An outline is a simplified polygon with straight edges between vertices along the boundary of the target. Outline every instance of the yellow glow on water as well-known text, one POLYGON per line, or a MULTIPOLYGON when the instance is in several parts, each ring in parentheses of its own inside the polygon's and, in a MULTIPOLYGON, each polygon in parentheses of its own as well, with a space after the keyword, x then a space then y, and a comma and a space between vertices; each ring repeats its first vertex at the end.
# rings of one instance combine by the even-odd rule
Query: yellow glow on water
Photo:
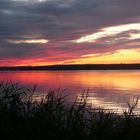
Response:
MULTIPOLYGON (((88 101, 89 105, 91 103, 93 107, 100 107, 112 109, 118 109, 119 111, 123 111, 121 110, 126 107, 128 101, 134 97, 139 97, 140 99, 140 93, 139 95, 140 89, 140 71, 138 70, 134 71, 136 70, 129 71, 131 70, 110 71, 112 70, 104 71, 96 71, 92 70, 94 71, 33 71, 7 72, 0 72, 0 80, 12 80, 13 82, 22 84, 27 86, 32 86, 35 84, 44 91, 48 90, 49 89, 65 89, 65 94, 70 96, 70 101, 76 100, 75 99, 75 97, 80 97, 83 92, 83 91, 87 91, 88 88, 89 90, 89 96, 88 101)), ((140 103, 139 106, 140 108, 140 103)))
POLYGON ((16 82, 30 84, 34 85, 33 84, 37 83, 37 84, 42 86, 43 84, 46 88, 47 85, 51 85, 51 87, 57 87, 61 86, 65 88, 66 85, 73 86, 79 85, 86 88, 91 87, 104 87, 110 89, 108 88, 123 89, 127 90, 132 89, 139 89, 140 87, 140 72, 138 71, 113 71, 109 70, 111 71, 61 71, 63 72, 55 71, 37 71, 39 72, 34 71, 30 72, 26 71, 20 72, 12 72, 0 73, 0 79, 7 80, 12 80, 16 82), (52 84, 53 82, 53 86, 52 84))
POLYGON ((89 86, 90 87, 95 86, 95 87, 99 85, 102 86, 107 87, 105 88, 109 88, 113 87, 111 88, 117 87, 119 89, 131 89, 136 88, 137 90, 139 86, 140 88, 140 82, 139 84, 140 78, 140 73, 135 72, 133 73, 130 71, 123 71, 125 72, 119 71, 103 71, 105 72, 100 71, 96 72, 98 71, 93 72, 93 71, 90 72, 89 70, 86 75, 83 73, 82 72, 78 75, 76 77, 76 74, 74 79, 78 82, 79 82, 83 85, 89 86))

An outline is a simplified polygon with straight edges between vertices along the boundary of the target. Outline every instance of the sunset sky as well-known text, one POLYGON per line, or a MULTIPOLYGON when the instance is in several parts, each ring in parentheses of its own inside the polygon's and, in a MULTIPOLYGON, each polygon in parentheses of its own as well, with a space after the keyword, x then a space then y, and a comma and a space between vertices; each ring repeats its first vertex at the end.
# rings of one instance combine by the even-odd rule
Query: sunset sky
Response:
POLYGON ((0 66, 23 66, 21 65, 30 66, 47 65, 62 64, 91 64, 134 63, 140 63, 140 0, 0 0, 0 66))

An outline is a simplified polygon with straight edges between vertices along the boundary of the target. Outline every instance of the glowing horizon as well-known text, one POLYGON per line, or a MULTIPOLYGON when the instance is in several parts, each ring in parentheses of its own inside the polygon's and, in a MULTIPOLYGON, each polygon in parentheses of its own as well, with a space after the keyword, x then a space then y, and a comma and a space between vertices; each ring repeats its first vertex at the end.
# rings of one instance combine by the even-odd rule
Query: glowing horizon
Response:
MULTIPOLYGON (((82 55, 80 58, 76 59, 66 60, 64 61, 44 62, 44 60, 36 58, 34 59, 20 60, 20 64, 8 65, 7 66, 37 66, 54 65, 59 65, 76 64, 137 64, 139 63, 140 65, 140 49, 120 49, 113 53, 103 53, 102 55, 100 54, 90 54, 82 55)), ((0 64, 0 66, 6 66, 4 65, 0 64)))

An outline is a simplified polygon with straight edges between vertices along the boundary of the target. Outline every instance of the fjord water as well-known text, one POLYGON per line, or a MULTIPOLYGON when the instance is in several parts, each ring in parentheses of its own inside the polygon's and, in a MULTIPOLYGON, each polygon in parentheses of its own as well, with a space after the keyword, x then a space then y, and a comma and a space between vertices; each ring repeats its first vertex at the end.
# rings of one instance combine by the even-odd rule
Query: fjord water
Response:
MULTIPOLYGON (((84 71, 1 71, 0 74, 0 80, 3 81, 12 81, 13 83, 17 83, 24 86, 31 87, 37 84, 39 93, 41 94, 41 93, 50 89, 59 89, 64 90, 66 91, 62 94, 66 94, 70 97, 69 100, 75 100, 75 98, 79 98, 81 95, 81 93, 88 92, 88 103, 92 105, 94 107, 99 107, 107 109, 114 109, 117 111, 123 111, 123 109, 126 109, 128 101, 130 104, 136 97, 140 98, 140 71, 138 70, 113 70, 115 71, 108 70, 104 71, 104 70, 97 71, 91 70, 86 70, 84 71)), ((140 107, 140 105, 138 102, 138 107, 140 107)))

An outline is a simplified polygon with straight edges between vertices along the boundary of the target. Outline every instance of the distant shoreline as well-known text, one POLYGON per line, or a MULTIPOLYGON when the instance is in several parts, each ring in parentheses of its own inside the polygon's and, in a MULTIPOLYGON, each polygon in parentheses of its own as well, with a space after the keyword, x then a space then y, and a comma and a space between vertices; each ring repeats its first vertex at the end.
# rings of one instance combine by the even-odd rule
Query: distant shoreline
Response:
POLYGON ((59 65, 43 66, 25 66, 9 67, 0 67, 0 71, 14 71, 12 70, 16 71, 29 70, 27 71, 38 70, 136 70, 140 69, 140 64, 74 64, 70 65, 59 65))

